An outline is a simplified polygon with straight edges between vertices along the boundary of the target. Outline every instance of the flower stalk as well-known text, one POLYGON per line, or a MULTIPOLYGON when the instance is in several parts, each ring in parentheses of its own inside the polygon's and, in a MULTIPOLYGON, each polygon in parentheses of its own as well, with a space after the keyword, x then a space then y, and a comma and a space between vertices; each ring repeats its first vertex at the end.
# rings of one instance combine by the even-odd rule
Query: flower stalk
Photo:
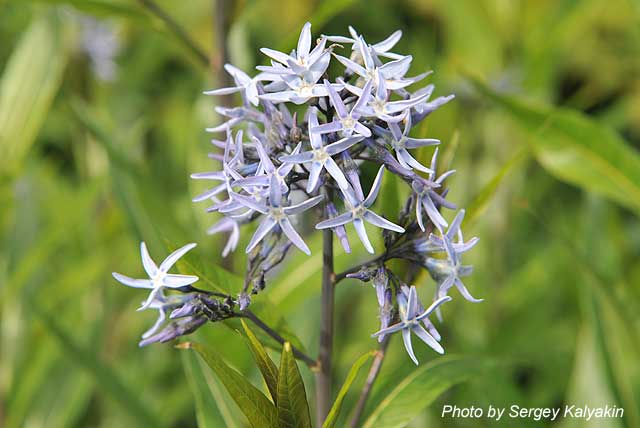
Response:
MULTIPOLYGON (((333 233, 331 229, 327 229, 323 231, 323 262, 321 292, 320 325, 320 338, 318 362, 319 369, 316 375, 317 411, 316 419, 317 421, 317 426, 321 426, 329 411, 331 405, 332 363, 333 342, 334 298, 334 285, 335 281, 333 247, 333 233)), ((327 200, 331 201, 332 192, 327 188, 326 195, 327 200)))

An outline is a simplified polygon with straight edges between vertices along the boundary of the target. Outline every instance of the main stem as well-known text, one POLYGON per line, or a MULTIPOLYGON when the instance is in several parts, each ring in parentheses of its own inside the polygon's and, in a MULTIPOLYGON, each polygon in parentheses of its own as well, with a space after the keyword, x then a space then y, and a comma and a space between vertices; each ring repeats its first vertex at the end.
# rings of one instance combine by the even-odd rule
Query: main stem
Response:
MULTIPOLYGON (((323 231, 323 264, 321 294, 320 337, 318 364, 319 370, 316 377, 316 395, 317 399, 316 420, 316 426, 321 427, 329 411, 331 403, 331 386, 332 380, 331 376, 332 364, 333 332, 334 298, 334 287, 335 277, 333 261, 333 233, 331 229, 327 229, 323 231)), ((330 189, 327 192, 327 200, 331 200, 330 189)))

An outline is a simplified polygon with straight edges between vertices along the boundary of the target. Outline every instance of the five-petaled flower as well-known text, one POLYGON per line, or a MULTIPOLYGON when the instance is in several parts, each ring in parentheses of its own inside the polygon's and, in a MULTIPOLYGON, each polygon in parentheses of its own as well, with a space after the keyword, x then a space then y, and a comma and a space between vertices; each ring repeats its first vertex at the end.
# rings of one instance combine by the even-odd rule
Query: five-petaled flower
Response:
POLYGON ((301 237, 293 227, 289 217, 307 210, 315 206, 323 199, 323 195, 316 196, 294 205, 286 206, 282 205, 282 194, 280 186, 275 175, 271 177, 270 194, 267 204, 255 200, 247 196, 231 192, 231 197, 247 207, 259 212, 265 216, 253 236, 246 250, 247 254, 273 229, 278 226, 291 242, 302 251, 307 254, 312 253, 301 237))
POLYGON ((380 190, 384 166, 380 167, 368 196, 364 198, 356 193, 350 186, 346 189, 341 189, 345 199, 345 204, 346 212, 335 217, 321 222, 316 225, 317 229, 333 228, 352 222, 359 237, 368 252, 373 254, 374 250, 370 242, 364 225, 364 221, 380 228, 386 229, 401 233, 404 233, 405 229, 380 216, 369 209, 376 199, 380 190))
POLYGON ((147 298, 138 310, 142 310, 150 307, 157 294, 161 292, 163 288, 178 288, 193 284, 199 279, 197 276, 176 274, 169 274, 168 272, 179 259, 190 250, 196 246, 195 242, 188 244, 171 253, 159 266, 152 260, 149 254, 145 243, 141 242, 140 247, 141 257, 144 269, 150 279, 135 279, 116 272, 112 273, 113 277, 124 285, 135 288, 141 288, 152 290, 147 298))
POLYGON ((419 312, 418 300, 415 286, 411 286, 407 296, 403 293, 397 294, 400 321, 392 326, 382 329, 372 335, 375 337, 390 334, 401 330, 404 344, 407 352, 414 363, 418 365, 419 363, 414 353, 411 338, 411 333, 415 334, 423 341, 434 350, 440 354, 444 354, 444 349, 434 337, 420 325, 421 321, 425 319, 438 307, 442 304, 451 300, 451 297, 447 296, 442 297, 433 302, 425 311, 419 312))

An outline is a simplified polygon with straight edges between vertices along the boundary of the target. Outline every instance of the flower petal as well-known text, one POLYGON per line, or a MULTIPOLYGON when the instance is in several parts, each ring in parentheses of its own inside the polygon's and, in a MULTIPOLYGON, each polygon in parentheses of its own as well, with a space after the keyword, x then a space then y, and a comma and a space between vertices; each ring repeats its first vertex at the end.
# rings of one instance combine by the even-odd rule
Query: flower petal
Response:
POLYGON ((149 277, 151 278, 155 277, 158 271, 158 267, 157 266, 150 256, 145 242, 141 242, 140 247, 141 257, 144 269, 149 277))
POLYGON ((153 287, 152 282, 148 279, 136 279, 114 272, 113 271, 112 275, 116 280, 125 285, 130 287, 137 288, 152 289, 153 287))
POLYGON ((412 360, 416 365, 420 365, 415 355, 412 347, 411 338, 411 331, 407 328, 406 328, 402 330, 402 336, 405 348, 408 354, 412 360))
POLYGON ((258 227, 246 249, 246 253, 251 252, 257 245, 274 227, 277 223, 270 217, 266 216, 262 221, 258 227))
POLYGON ((191 275, 169 274, 164 277, 163 282, 163 286, 170 288, 178 288, 192 284, 198 281, 200 279, 196 276, 191 275))
POLYGON ((310 250, 304 241, 301 237, 296 231, 293 227, 289 219, 285 218, 280 221, 279 224, 283 232, 294 245, 307 255, 311 254, 310 250))
POLYGON ((160 265, 159 270, 163 272, 168 272, 169 269, 174 265, 176 261, 189 251, 198 245, 195 243, 190 243, 176 250, 169 255, 160 265))

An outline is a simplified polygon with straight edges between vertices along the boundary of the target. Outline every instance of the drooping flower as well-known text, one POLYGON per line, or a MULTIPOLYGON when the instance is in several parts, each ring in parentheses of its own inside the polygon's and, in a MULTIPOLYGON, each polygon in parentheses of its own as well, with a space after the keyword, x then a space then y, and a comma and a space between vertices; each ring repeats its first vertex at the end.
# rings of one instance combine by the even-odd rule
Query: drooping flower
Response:
POLYGON ((144 269, 150 279, 136 279, 114 272, 112 274, 115 279, 124 285, 135 288, 151 289, 149 296, 139 309, 140 310, 148 308, 163 288, 178 288, 193 284, 200 279, 196 276, 190 275, 173 274, 167 273, 179 259, 190 250, 196 246, 195 242, 188 244, 171 253, 159 266, 152 260, 149 254, 145 243, 141 242, 140 248, 142 261, 144 269))
POLYGON ((368 252, 373 254, 374 250, 367 235, 364 223, 365 221, 377 227, 403 233, 405 229, 397 225, 374 213, 368 208, 375 202, 381 186, 382 175, 384 171, 384 165, 379 169, 371 189, 365 200, 361 195, 357 195, 353 188, 341 189, 345 199, 345 207, 348 211, 334 218, 322 221, 315 226, 319 229, 334 228, 352 222, 361 241, 368 252))
POLYGON ((392 326, 382 329, 372 335, 376 337, 401 331, 405 349, 412 360, 417 366, 419 363, 414 353, 411 338, 411 332, 416 335, 431 348, 440 354, 444 354, 444 349, 434 337, 420 325, 420 322, 426 318, 438 307, 444 303, 451 300, 451 297, 447 296, 440 298, 434 302, 423 312, 418 312, 418 300, 415 286, 411 286, 407 297, 403 293, 397 294, 399 311, 400 321, 392 326))
POLYGON ((455 170, 451 170, 444 173, 434 180, 437 167, 437 162, 438 150, 436 147, 431 163, 431 171, 428 176, 427 180, 418 178, 413 180, 412 184, 412 188, 416 196, 416 216, 418 224, 421 230, 425 231, 425 228, 422 215, 422 208, 426 211, 427 215, 437 228, 447 227, 448 224, 437 208, 436 203, 440 206, 455 210, 456 206, 447 200, 435 190, 440 187, 445 179, 455 172, 455 170))
MULTIPOLYGON (((438 282, 437 291, 437 297, 440 298, 447 295, 450 288, 455 286, 464 298, 469 301, 475 303, 482 302, 484 299, 477 299, 472 296, 460 278, 470 275, 473 270, 471 266, 461 264, 460 253, 454 248, 452 240, 459 233, 461 224, 465 214, 465 210, 460 210, 452 222, 446 234, 442 234, 441 238, 447 255, 447 259, 426 258, 425 264, 433 278, 438 282)), ((466 252, 467 246, 460 248, 466 252)))
POLYGON ((440 144, 440 140, 428 138, 421 139, 409 137, 409 132, 411 128, 411 116, 409 115, 406 119, 404 130, 402 132, 397 123, 388 123, 388 131, 376 126, 376 131, 391 145, 395 152, 397 160, 403 168, 410 170, 414 168, 420 171, 431 174, 433 170, 422 165, 409 153, 408 149, 413 149, 426 146, 436 145, 440 144))

